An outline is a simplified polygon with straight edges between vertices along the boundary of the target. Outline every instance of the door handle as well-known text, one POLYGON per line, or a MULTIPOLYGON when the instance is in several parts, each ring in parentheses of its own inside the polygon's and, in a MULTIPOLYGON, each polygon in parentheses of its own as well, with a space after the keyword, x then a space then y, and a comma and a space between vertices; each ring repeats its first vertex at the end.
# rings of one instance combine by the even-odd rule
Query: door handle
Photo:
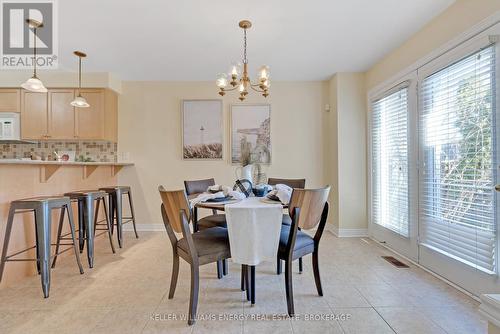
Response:
POLYGON ((498 192, 500 192, 500 184, 496 184, 498 185, 495 185, 495 190, 498 192))

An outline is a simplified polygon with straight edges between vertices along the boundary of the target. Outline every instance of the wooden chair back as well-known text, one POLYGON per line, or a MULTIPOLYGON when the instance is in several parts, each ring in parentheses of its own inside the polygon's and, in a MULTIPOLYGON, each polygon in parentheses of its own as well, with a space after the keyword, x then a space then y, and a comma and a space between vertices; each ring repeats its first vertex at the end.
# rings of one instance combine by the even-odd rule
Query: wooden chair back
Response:
POLYGON ((159 186, 158 190, 159 190, 163 205, 167 215, 168 220, 174 231, 178 233, 182 233, 182 223, 180 213, 182 209, 185 213, 189 223, 191 217, 191 213, 188 200, 185 191, 183 190, 168 191, 163 188, 163 186, 159 186))
POLYGON ((211 179, 207 179, 190 181, 184 181, 185 191, 186 189, 186 193, 189 197, 189 195, 201 193, 206 192, 208 187, 211 186, 215 185, 215 181, 212 177, 211 179))
POLYGON ((295 208, 299 208, 300 210, 298 221, 298 227, 307 230, 315 228, 320 221, 324 208, 329 196, 330 186, 318 189, 302 189, 294 188, 289 205, 289 213, 293 220, 293 213, 295 208))
POLYGON ((292 188, 297 188, 304 189, 305 187, 306 180, 304 179, 288 179, 272 178, 268 178, 268 185, 284 184, 292 188))

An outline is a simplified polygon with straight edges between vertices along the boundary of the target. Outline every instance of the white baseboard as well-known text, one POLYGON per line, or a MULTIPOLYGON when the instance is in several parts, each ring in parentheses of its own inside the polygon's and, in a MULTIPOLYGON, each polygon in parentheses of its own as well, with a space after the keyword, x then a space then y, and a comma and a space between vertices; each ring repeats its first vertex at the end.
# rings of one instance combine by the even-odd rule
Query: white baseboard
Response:
POLYGON ((334 224, 328 223, 326 226, 326 230, 332 232, 335 236, 340 237, 367 237, 368 235, 368 228, 354 229, 340 228, 334 224))
MULTIPOLYGON (((328 231, 332 232, 335 236, 340 237, 368 237, 368 229, 341 229, 339 230, 337 226, 333 225, 334 224, 327 223, 325 229, 328 231)), ((165 232, 165 228, 163 224, 156 224, 137 224, 136 226, 138 231, 149 232, 165 232)), ((133 227, 131 223, 123 225, 124 231, 133 231, 133 227)))
MULTIPOLYGON (((140 232, 166 232, 165 227, 163 224, 136 224, 137 231, 140 232)), ((132 223, 128 223, 128 224, 123 225, 123 230, 126 231, 133 231, 133 227, 132 223)))

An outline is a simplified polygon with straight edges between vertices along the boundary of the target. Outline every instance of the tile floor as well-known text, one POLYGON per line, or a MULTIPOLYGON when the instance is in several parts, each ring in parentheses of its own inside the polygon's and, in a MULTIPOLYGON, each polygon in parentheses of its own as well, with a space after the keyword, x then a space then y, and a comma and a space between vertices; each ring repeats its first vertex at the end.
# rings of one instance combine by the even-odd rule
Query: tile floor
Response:
POLYGON ((477 302, 418 268, 398 269, 384 261, 380 256, 390 254, 387 250, 367 239, 353 238, 338 238, 326 231, 320 246, 320 266, 325 297, 317 297, 309 256, 304 259, 305 269, 303 274, 294 273, 295 309, 300 318, 287 319, 283 275, 278 276, 274 273, 275 263, 265 263, 257 267, 257 304, 252 308, 240 290, 239 266, 231 262, 229 275, 220 280, 216 278, 215 264, 203 266, 201 272, 200 293, 198 313, 201 318, 194 326, 188 327, 183 317, 188 308, 189 292, 189 266, 181 261, 179 281, 174 299, 167 298, 170 279, 171 261, 171 246, 166 233, 142 233, 137 241, 131 234, 125 234, 125 247, 113 256, 103 236, 97 241, 95 269, 86 269, 85 275, 79 275, 72 256, 64 256, 52 272, 51 298, 43 299, 38 277, 28 278, 13 286, 0 290, 0 333, 275 333, 423 333, 475 334, 487 332, 487 325, 477 312, 477 302))

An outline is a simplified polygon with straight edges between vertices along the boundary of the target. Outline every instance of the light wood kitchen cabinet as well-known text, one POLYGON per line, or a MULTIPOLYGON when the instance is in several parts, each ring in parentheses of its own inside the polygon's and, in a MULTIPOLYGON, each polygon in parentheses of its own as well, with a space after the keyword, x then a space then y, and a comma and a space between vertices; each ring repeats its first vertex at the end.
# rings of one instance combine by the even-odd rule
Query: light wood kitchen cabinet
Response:
POLYGON ((75 129, 75 108, 70 104, 73 100, 75 96, 75 93, 73 89, 51 89, 48 93, 48 133, 49 139, 71 139, 76 138, 75 129))
POLYGON ((0 112, 20 112, 20 104, 21 100, 20 93, 20 89, 0 89, 0 112))
POLYGON ((113 91, 109 89, 104 90, 105 97, 105 113, 104 115, 105 119, 104 124, 105 122, 105 132, 104 139, 109 141, 116 142, 118 141, 118 95, 113 91))
POLYGON ((32 140, 48 139, 48 93, 36 93, 22 90, 21 95, 21 139, 32 140))
POLYGON ((75 125, 76 131, 76 135, 78 139, 85 139, 100 140, 104 139, 105 132, 104 119, 104 91, 100 89, 81 89, 81 95, 86 99, 90 106, 86 108, 75 108, 76 112, 76 121, 75 125))
MULTIPOLYGON (((70 105, 71 102, 78 93, 78 89, 66 88, 57 89, 53 88, 46 93, 35 93, 24 90, 20 90, 21 132, 21 138, 27 140, 103 140, 117 142, 117 117, 118 98, 116 93, 108 89, 82 89, 81 93, 91 106, 87 108, 76 108, 70 105)), ((2 95, 0 90, 0 109, 2 104, 2 95)), ((12 101, 11 96, 4 101, 12 101)))

